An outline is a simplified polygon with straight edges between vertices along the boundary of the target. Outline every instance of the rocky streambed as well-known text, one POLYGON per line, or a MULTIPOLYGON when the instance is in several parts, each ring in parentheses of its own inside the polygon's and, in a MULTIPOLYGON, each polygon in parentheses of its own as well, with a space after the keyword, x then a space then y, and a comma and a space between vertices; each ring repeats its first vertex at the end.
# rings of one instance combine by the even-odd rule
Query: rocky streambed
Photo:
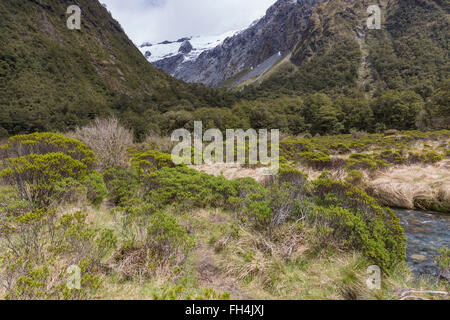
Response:
POLYGON ((408 240, 407 251, 407 262, 413 272, 419 275, 425 274, 430 275, 437 275, 438 269, 435 259, 438 254, 437 250, 443 246, 450 247, 450 215, 446 214, 428 213, 424 211, 410 210, 397 210, 395 211, 401 220, 401 223, 405 231, 406 236, 408 240))

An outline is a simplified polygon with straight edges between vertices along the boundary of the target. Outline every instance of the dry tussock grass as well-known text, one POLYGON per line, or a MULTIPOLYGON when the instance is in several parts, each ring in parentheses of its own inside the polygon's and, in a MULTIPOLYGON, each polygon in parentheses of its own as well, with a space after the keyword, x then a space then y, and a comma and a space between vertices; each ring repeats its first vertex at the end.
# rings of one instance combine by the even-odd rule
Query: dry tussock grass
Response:
POLYGON ((445 160, 435 165, 424 165, 396 166, 380 172, 370 183, 371 193, 384 204, 389 206, 413 209, 415 208, 415 199, 422 197, 450 202, 450 160, 445 160))
POLYGON ((285 227, 277 229, 274 233, 271 239, 266 235, 240 227, 238 239, 233 239, 229 237, 222 237, 216 244, 216 248, 219 244, 221 249, 225 248, 225 253, 221 260, 221 266, 227 276, 238 280, 243 281, 251 277, 257 277, 264 288, 269 288, 273 286, 273 271, 279 265, 302 256, 307 249, 305 242, 305 235, 294 228, 285 227))

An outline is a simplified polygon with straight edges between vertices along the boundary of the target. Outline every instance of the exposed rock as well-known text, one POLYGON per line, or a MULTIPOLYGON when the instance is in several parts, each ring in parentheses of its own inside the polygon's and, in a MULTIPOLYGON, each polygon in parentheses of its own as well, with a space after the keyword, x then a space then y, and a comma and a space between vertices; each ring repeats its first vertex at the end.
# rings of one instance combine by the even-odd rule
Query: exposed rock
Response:
POLYGON ((415 254, 411 256, 412 259, 418 262, 423 262, 427 260, 427 257, 423 255, 417 254, 415 254))
POLYGON ((152 43, 148 42, 143 43, 140 47, 140 48, 151 47, 152 45, 152 43))
POLYGON ((152 54, 151 53, 150 51, 146 51, 145 53, 145 57, 146 59, 150 58, 152 54))
POLYGON ((158 61, 154 65, 168 72, 177 78, 189 82, 196 82, 215 87, 225 80, 243 71, 258 65, 278 52, 289 52, 302 38, 302 33, 306 28, 313 10, 317 3, 324 0, 279 0, 268 9, 265 16, 252 24, 249 28, 225 40, 222 44, 211 50, 203 52, 196 60, 182 60, 178 56, 158 61))
POLYGON ((193 49, 193 47, 189 41, 190 40, 185 40, 182 44, 179 49, 179 53, 187 54, 191 52, 193 49))
POLYGON ((153 62, 153 65, 157 68, 161 69, 171 74, 175 73, 178 67, 184 60, 184 54, 179 53, 177 55, 157 61, 158 62, 153 62))
POLYGON ((191 37, 183 37, 185 38, 181 38, 176 41, 177 42, 179 43, 191 40, 193 38, 191 37))

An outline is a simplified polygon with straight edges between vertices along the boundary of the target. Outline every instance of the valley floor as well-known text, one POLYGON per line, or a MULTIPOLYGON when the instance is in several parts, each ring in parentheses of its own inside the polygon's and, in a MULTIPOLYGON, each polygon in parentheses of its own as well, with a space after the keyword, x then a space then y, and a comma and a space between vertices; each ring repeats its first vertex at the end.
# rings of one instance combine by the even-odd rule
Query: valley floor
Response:
POLYGON ((193 169, 173 164, 169 152, 170 146, 150 141, 140 144, 118 142, 117 148, 105 149, 102 141, 112 141, 108 134, 119 130, 104 130, 105 123, 70 135, 79 140, 52 133, 40 133, 10 138, 1 148, 0 223, 0 296, 6 299, 335 299, 449 299, 450 284, 445 277, 450 261, 449 248, 441 248, 435 259, 443 273, 438 277, 413 275, 406 264, 406 238, 399 219, 392 210, 380 206, 379 202, 390 206, 431 209, 448 213, 449 187, 448 131, 429 133, 411 132, 371 135, 361 134, 308 138, 297 137, 280 141, 281 164, 279 175, 268 180, 261 166, 200 166, 193 169), (81 274, 81 291, 67 288, 68 266, 79 266, 81 274), (380 267, 381 287, 373 289, 368 286, 368 266, 380 267))

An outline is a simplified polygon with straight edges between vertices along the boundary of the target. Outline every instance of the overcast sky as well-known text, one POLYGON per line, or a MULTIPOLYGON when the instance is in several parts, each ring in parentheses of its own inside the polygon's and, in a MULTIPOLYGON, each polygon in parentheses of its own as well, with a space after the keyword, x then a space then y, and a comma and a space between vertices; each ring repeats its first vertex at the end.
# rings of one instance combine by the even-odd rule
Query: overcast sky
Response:
POLYGON ((227 31, 244 28, 259 17, 263 16, 269 6, 277 0, 100 0, 100 2, 106 4, 108 9, 116 20, 118 20, 130 38, 138 45, 145 41, 154 43, 166 40, 176 40, 184 36, 211 35, 218 35, 227 31))

